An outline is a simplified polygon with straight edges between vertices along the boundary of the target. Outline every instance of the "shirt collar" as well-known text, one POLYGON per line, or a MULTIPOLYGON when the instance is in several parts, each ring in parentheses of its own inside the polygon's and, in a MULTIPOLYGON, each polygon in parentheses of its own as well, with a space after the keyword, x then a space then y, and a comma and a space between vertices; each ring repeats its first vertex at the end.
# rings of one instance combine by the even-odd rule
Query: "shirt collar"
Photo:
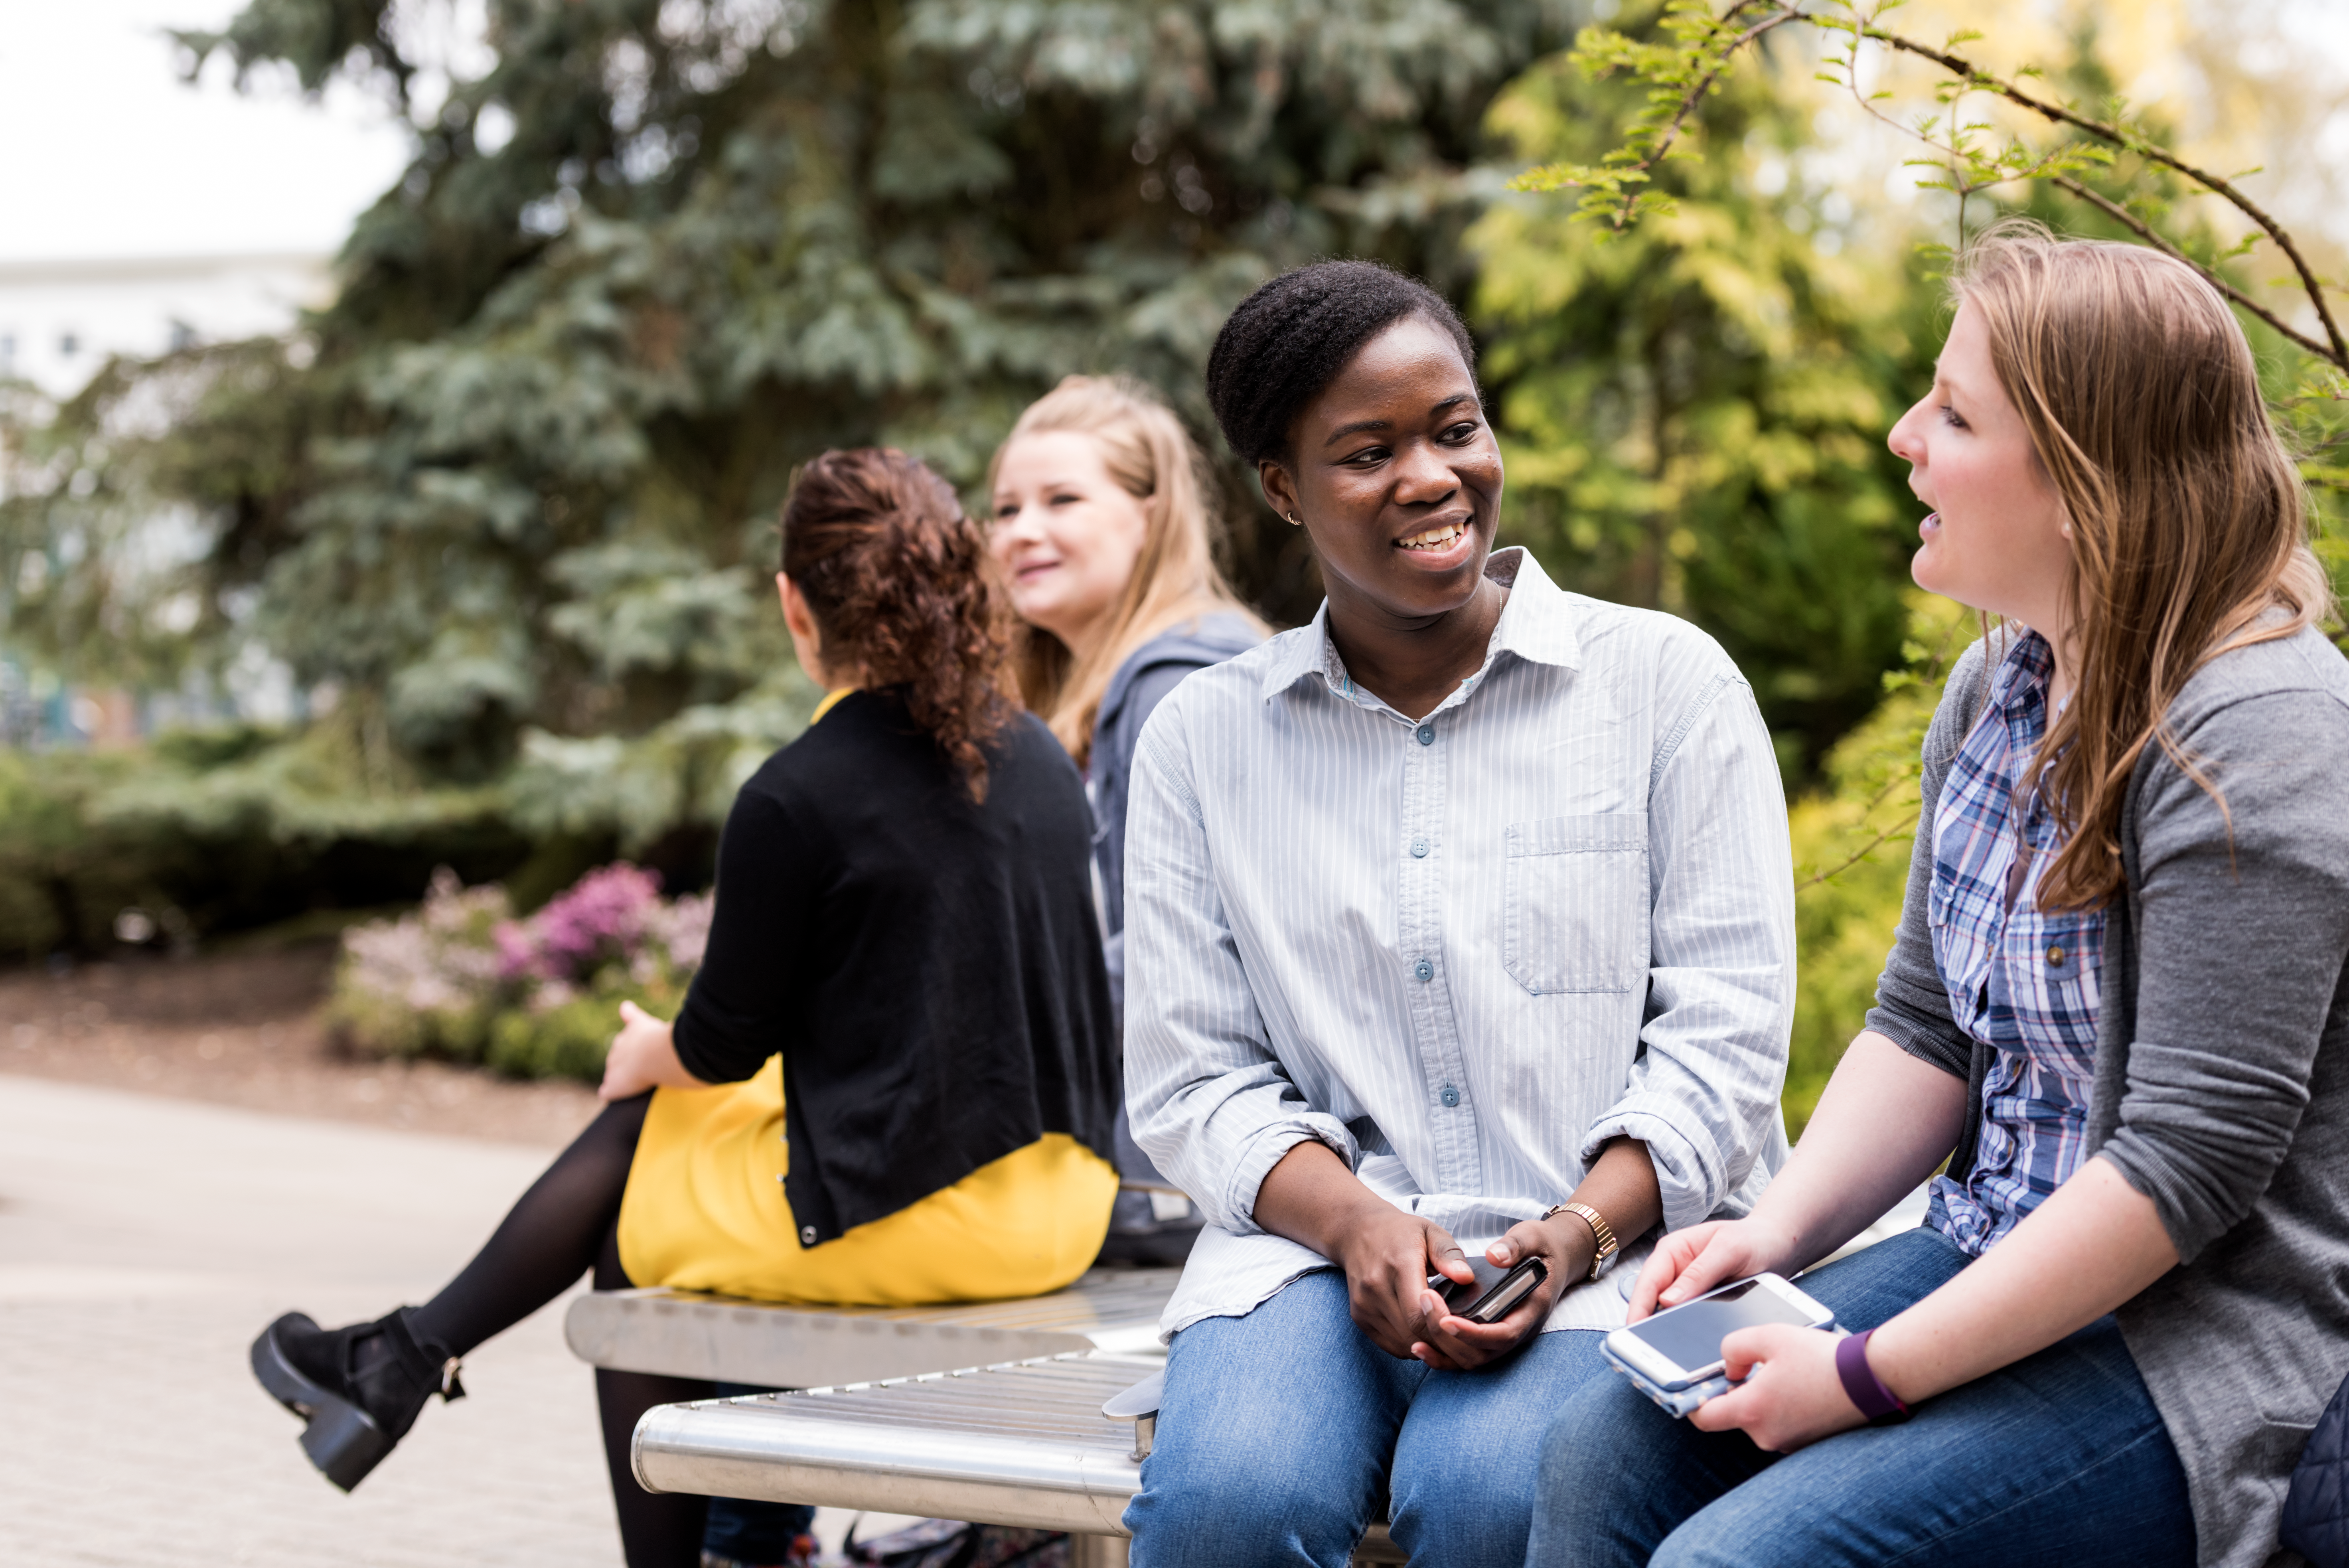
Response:
POLYGON ((2026 628, 2022 628, 1993 673, 1987 701, 2002 713, 2009 713, 2015 706, 2035 698, 2044 701, 2053 670, 2053 647, 2044 636, 2026 628))
MULTIPOLYGON (((1483 667, 1470 680, 1475 683, 1506 652, 1532 662, 1572 670, 1579 669, 1579 645, 1574 630, 1572 604, 1568 595, 1555 586, 1529 553, 1520 546, 1496 550, 1488 557, 1484 576, 1510 589, 1483 667)), ((1329 604, 1325 598, 1310 623, 1278 639, 1274 658, 1268 662, 1259 689, 1266 702, 1310 675, 1320 675, 1333 692, 1349 697, 1354 689, 1328 632, 1329 604)))

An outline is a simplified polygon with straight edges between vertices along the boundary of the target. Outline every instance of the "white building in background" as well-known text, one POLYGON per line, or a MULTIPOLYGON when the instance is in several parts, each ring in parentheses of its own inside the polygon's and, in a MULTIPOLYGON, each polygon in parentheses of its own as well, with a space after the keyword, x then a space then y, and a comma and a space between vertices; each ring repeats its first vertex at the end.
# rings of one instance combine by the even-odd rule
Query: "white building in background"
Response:
POLYGON ((194 343, 230 340, 290 330, 304 310, 321 307, 333 299, 332 259, 325 254, 283 253, 234 255, 0 261, 0 376, 26 379, 54 398, 79 390, 111 354, 150 357, 194 343))
MULTIPOLYGON (((303 312, 329 305, 335 289, 329 257, 321 254, 277 253, 72 260, 0 260, 0 377, 28 380, 50 398, 64 399, 80 390, 111 355, 149 358, 193 345, 285 333, 295 327, 303 312)), ((219 689, 138 693, 76 689, 21 662, 0 645, 0 746, 127 742, 159 727, 233 715, 280 723, 308 711, 307 694, 295 690, 290 671, 256 645, 249 647, 219 689)))

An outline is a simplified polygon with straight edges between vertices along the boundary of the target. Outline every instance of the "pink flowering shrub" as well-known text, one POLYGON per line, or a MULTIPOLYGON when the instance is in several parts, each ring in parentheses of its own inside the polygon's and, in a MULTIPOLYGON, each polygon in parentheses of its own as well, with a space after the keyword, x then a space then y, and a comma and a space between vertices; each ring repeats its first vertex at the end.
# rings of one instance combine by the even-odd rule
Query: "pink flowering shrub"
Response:
POLYGON ((643 944, 660 905, 658 875, 622 862, 590 871, 526 921, 502 923, 495 931, 502 978, 511 981, 528 979, 576 984, 588 979, 607 963, 628 961, 643 944))
POLYGON ((421 907, 409 916, 354 926, 343 936, 343 953, 328 1010, 328 1026, 350 1045, 372 1054, 404 1056, 430 1053, 466 1060, 478 1055, 502 976, 492 935, 512 915, 504 890, 495 885, 466 889, 446 867, 437 869, 421 907))
POLYGON ((521 1075, 598 1076, 604 1050, 618 1025, 617 1002, 631 999, 657 1013, 672 1015, 705 949, 714 899, 706 894, 663 900, 657 875, 624 862, 595 869, 529 918, 515 919, 503 889, 493 885, 466 889, 446 867, 437 873, 419 909, 397 919, 370 922, 347 931, 328 1016, 330 1025, 351 1047, 375 1055, 431 1054, 489 1064, 521 1075))

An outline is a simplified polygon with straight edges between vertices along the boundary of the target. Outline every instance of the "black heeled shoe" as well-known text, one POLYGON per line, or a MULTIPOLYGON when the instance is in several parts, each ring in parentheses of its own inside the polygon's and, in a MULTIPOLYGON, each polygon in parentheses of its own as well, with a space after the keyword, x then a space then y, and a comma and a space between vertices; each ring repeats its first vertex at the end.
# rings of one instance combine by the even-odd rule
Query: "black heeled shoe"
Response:
POLYGON ((459 1360, 440 1345, 418 1342, 408 1324, 409 1308, 401 1308, 377 1321, 326 1332, 303 1313, 289 1314, 274 1322, 253 1344, 250 1363, 264 1389, 306 1422, 300 1444, 311 1462, 337 1487, 349 1492, 409 1432, 425 1402, 437 1392, 444 1401, 463 1397, 459 1360))

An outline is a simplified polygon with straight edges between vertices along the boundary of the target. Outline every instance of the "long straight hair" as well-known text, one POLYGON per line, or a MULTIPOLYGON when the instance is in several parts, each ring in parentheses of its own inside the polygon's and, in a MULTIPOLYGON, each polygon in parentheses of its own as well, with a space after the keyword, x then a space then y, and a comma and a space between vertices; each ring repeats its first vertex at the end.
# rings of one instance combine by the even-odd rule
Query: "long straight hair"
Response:
POLYGON ((2038 225, 2011 220, 1971 245, 1952 280, 1954 296, 1985 325, 1996 373, 2060 498, 2072 529, 2065 595, 2076 659, 2076 691, 2048 727, 2038 756, 2053 761, 2046 786, 2065 839, 2039 885, 2049 908, 2103 906, 2124 883, 2118 826, 2132 770, 2147 744, 2156 744, 2226 811, 2224 795, 2171 731, 2168 711, 2189 679, 2211 659, 2236 647, 2292 635, 2332 610, 2331 586, 2309 546, 2302 480, 2266 411, 2250 345, 2224 298, 2189 265, 2148 248, 2117 242, 2058 240, 2038 225))
POLYGON ((1142 645, 1174 626, 1216 612, 1240 615, 1262 633, 1266 628, 1233 593, 1215 563, 1212 542, 1214 521, 1204 460, 1176 415, 1144 385, 1128 377, 1071 375, 1024 411, 989 463, 986 481, 991 496, 1005 452, 1023 436, 1053 431, 1075 431, 1092 440, 1115 483, 1143 504, 1146 532, 1133 574, 1112 611, 1108 634, 1081 660, 1053 633, 1021 621, 1013 631, 1011 666, 1022 699, 1048 725, 1081 767, 1088 763, 1092 734, 1102 701, 1117 669, 1142 645))

